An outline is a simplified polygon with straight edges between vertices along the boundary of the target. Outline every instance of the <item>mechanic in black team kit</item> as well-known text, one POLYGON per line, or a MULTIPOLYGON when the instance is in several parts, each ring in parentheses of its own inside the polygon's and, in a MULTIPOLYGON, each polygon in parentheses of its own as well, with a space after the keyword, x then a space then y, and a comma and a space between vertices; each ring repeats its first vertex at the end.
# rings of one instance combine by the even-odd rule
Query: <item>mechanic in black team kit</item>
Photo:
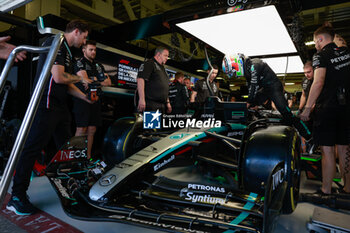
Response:
MULTIPOLYGON (((205 105, 207 102, 208 97, 212 96, 211 95, 210 91, 209 91, 206 79, 201 79, 196 82, 192 91, 190 98, 190 104, 191 108, 195 110, 195 113, 193 115, 194 118, 200 118, 202 117, 204 112, 205 112, 205 105)), ((213 96, 219 96, 219 89, 217 84, 215 81, 216 78, 218 73, 218 66, 214 64, 212 66, 213 69, 209 78, 209 84, 213 92, 213 96)), ((207 70, 208 75, 209 74, 211 70, 207 70)))
POLYGON ((138 98, 137 105, 137 109, 139 112, 148 111, 154 111, 158 110, 164 114, 166 110, 169 114, 172 110, 168 96, 169 86, 169 78, 165 70, 164 66, 167 61, 169 56, 169 52, 167 48, 161 47, 156 48, 154 57, 145 61, 140 67, 138 72, 137 81, 137 92, 138 98))
POLYGON ((307 61, 304 65, 303 69, 305 77, 303 78, 302 83, 302 94, 300 100, 298 111, 300 113, 302 112, 307 101, 311 86, 313 82, 313 78, 314 74, 313 70, 312 63, 311 61, 307 61))
MULTIPOLYGON (((198 107, 202 108, 204 107, 204 103, 205 103, 210 94, 209 90, 207 86, 206 79, 201 79, 196 82, 194 86, 193 90, 191 94, 190 101, 191 103, 198 102, 200 106, 198 107)), ((213 66, 213 70, 210 77, 209 78, 209 84, 211 87, 214 96, 219 96, 219 89, 217 85, 214 80, 217 76, 218 72, 218 66, 214 64, 213 66)), ((207 69, 207 73, 211 72, 207 69)))
MULTIPOLYGON (((75 117, 76 127, 76 131, 75 136, 87 135, 88 142, 87 147, 87 159, 91 158, 91 152, 95 131, 96 133, 96 128, 102 124, 101 115, 101 102, 99 99, 95 104, 90 104, 83 100, 79 98, 73 97, 73 112, 75 117)), ((95 81, 99 81, 102 86, 111 86, 111 80, 105 72, 103 65, 99 63, 94 60, 96 56, 96 41, 88 40, 83 46, 82 50, 84 56, 78 60, 75 66, 75 70, 76 74, 90 80, 95 81)), ((83 92, 87 94, 88 92, 82 83, 75 83, 76 86, 83 92)))
POLYGON ((349 113, 350 101, 350 51, 345 47, 338 47, 333 42, 335 33, 332 27, 323 26, 314 31, 314 41, 317 52, 313 58, 314 80, 310 90, 309 96, 303 112, 300 116, 302 120, 308 120, 313 109, 314 113, 313 134, 315 144, 321 146, 322 158, 322 184, 321 193, 327 194, 331 193, 332 183, 336 170, 335 146, 339 157, 339 163, 341 172, 344 179, 344 191, 350 194, 350 174, 347 162, 348 158, 347 149, 350 142, 349 135, 349 131, 350 117, 349 113))
POLYGON ((181 72, 177 72, 175 75, 175 80, 170 84, 169 89, 169 97, 170 103, 172 107, 172 114, 184 114, 186 113, 189 102, 189 96, 187 88, 184 84, 184 74, 181 72))
MULTIPOLYGON (((67 24, 62 45, 59 50, 51 70, 51 77, 47 84, 46 89, 43 95, 22 153, 19 160, 13 182, 11 199, 7 205, 7 209, 14 211, 17 215, 28 215, 35 212, 35 207, 29 201, 26 193, 29 186, 32 171, 35 161, 40 155, 42 150, 48 143, 51 137, 54 136, 56 146, 59 147, 70 137, 70 114, 67 104, 67 93, 82 99, 88 102, 92 102, 72 83, 83 82, 89 82, 89 80, 84 80, 81 76, 72 75, 73 71, 73 58, 69 47, 75 47, 79 48, 85 41, 88 34, 88 24, 79 20, 73 20, 67 24)), ((42 53, 39 58, 36 79, 39 77, 47 55, 42 53)), ((43 46, 50 46, 54 38, 50 37, 44 42, 43 46)))
POLYGON ((311 133, 303 122, 298 118, 294 116, 288 106, 287 101, 284 97, 283 86, 281 82, 271 68, 261 60, 256 58, 252 59, 241 54, 234 54, 232 55, 227 55, 224 57, 222 66, 223 70, 228 76, 245 77, 247 81, 249 94, 248 93, 247 106, 248 108, 260 105, 267 100, 273 101, 277 109, 280 113, 287 124, 293 125, 306 140, 311 140, 311 133))

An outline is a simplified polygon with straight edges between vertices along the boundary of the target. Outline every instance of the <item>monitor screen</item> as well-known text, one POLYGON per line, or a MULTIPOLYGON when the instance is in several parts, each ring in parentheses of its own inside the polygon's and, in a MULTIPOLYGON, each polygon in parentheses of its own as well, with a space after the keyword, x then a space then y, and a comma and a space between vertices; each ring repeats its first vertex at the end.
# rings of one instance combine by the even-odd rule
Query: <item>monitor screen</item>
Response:
POLYGON ((166 71, 168 75, 169 79, 169 83, 174 81, 175 79, 175 77, 176 71, 172 70, 168 68, 165 68, 166 71))
POLYGON ((123 57, 119 59, 118 64, 117 81, 117 85, 122 87, 126 85, 127 86, 134 87, 136 88, 138 70, 141 64, 141 62, 131 58, 129 58, 123 57))
POLYGON ((116 87, 131 89, 136 89, 137 83, 137 76, 138 70, 142 62, 142 61, 122 55, 101 49, 98 48, 96 60, 100 62, 104 65, 106 73, 111 77, 113 85, 116 87))

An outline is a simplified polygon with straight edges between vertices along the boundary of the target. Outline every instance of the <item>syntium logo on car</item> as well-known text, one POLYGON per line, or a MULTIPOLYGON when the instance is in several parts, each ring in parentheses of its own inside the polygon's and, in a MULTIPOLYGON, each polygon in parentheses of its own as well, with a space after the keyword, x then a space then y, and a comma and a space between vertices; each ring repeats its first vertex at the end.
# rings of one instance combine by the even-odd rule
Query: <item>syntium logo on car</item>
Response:
POLYGON ((212 196, 209 194, 202 195, 194 193, 194 192, 189 191, 185 193, 183 192, 185 199, 186 200, 196 203, 201 203, 216 204, 218 203, 223 204, 225 203, 225 199, 223 198, 212 196))
POLYGON ((180 194, 179 196, 187 200, 195 203, 199 202, 197 203, 217 204, 218 203, 222 204, 226 203, 224 198, 217 197, 216 198, 215 193, 225 193, 225 189, 222 187, 198 184, 193 184, 189 183, 186 188, 181 189, 180 194), (208 194, 208 192, 212 192, 212 194, 208 194), (200 192, 203 191, 203 193, 200 192))

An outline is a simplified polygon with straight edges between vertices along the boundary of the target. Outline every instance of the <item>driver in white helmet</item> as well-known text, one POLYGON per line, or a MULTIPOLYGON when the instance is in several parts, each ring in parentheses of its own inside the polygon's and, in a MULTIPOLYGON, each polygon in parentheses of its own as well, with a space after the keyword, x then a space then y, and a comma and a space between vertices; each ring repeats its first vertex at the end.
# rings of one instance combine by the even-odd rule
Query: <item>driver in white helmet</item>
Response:
POLYGON ((252 59, 242 54, 233 54, 231 55, 226 55, 223 60, 222 66, 223 72, 227 74, 230 78, 234 76, 238 78, 244 76, 247 82, 249 94, 248 93, 247 107, 253 107, 257 105, 260 105, 267 100, 273 101, 277 109, 280 113, 288 125, 293 125, 306 140, 311 140, 311 133, 305 124, 298 118, 293 115, 284 96, 284 90, 281 82, 271 68, 263 61, 257 58, 252 59))

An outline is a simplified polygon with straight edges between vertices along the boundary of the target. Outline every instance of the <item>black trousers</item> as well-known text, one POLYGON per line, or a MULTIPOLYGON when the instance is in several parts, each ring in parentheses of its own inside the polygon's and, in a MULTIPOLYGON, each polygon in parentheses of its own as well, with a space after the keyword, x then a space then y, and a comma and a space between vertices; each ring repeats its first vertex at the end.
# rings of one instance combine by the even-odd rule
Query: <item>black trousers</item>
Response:
POLYGON ((146 106, 145 111, 155 111, 159 110, 162 113, 166 113, 166 104, 164 103, 158 102, 151 100, 147 100, 146 98, 146 106))
POLYGON ((36 160, 40 157, 41 151, 49 142, 49 141, 53 135, 57 149, 67 141, 71 136, 70 126, 71 122, 70 112, 67 110, 51 110, 39 108, 37 112, 28 136, 23 150, 17 165, 12 188, 12 195, 20 197, 24 197, 29 186, 32 170, 36 160))
POLYGON ((274 102, 275 106, 282 116, 284 120, 288 125, 292 125, 298 130, 299 134, 307 140, 311 139, 311 133, 310 131, 303 121, 299 118, 293 115, 288 105, 287 101, 284 97, 283 90, 283 86, 281 82, 272 82, 274 83, 270 83, 267 87, 263 87, 262 94, 266 95, 270 100, 274 102))

